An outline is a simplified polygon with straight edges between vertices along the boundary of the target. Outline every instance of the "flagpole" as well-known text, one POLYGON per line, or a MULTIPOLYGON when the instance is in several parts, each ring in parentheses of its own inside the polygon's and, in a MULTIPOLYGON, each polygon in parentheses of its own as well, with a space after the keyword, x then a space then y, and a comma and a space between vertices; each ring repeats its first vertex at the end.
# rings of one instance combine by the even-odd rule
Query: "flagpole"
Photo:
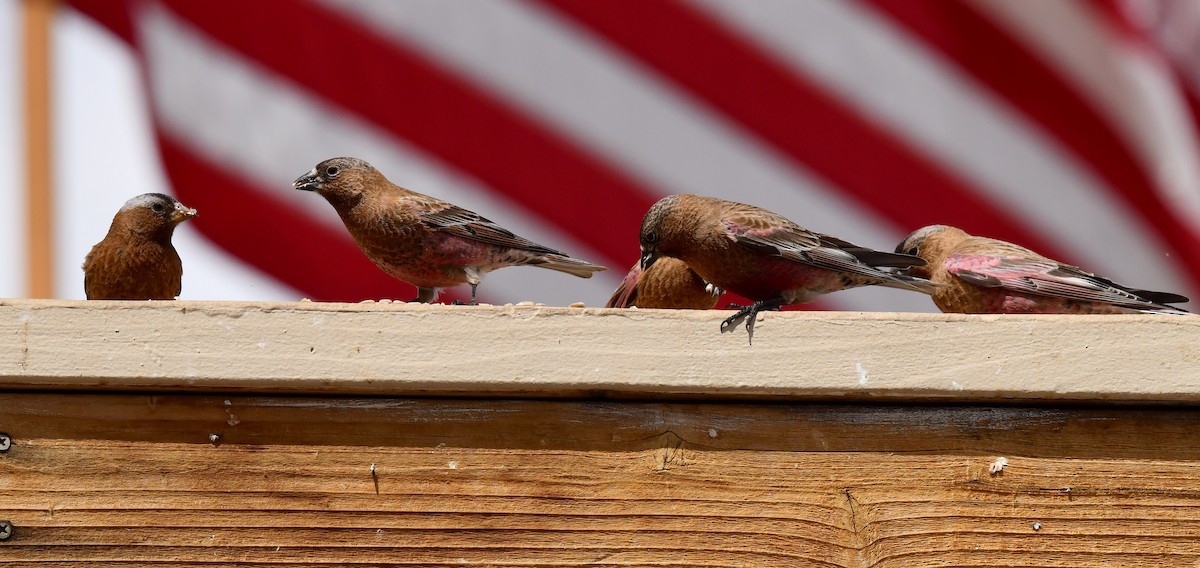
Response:
POLYGON ((51 25, 57 0, 23 0, 23 52, 25 56, 24 72, 25 98, 24 102, 27 191, 27 226, 28 296, 34 298, 48 298, 54 295, 54 264, 52 194, 50 69, 50 39, 51 25))

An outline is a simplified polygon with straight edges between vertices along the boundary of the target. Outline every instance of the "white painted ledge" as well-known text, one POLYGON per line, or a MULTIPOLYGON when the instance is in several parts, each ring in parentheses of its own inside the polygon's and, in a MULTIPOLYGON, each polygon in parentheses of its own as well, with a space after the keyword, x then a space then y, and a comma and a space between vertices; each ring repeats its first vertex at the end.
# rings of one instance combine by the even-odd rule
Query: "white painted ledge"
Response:
POLYGON ((749 345, 744 330, 720 335, 717 324, 730 312, 508 306, 486 307, 363 303, 107 302, 0 300, 0 388, 43 389, 71 388, 413 395, 433 394, 569 396, 603 394, 623 396, 745 396, 796 399, 862 399, 995 401, 1066 400, 1169 402, 1200 402, 1200 317, 1158 316, 974 316, 927 314, 803 312, 769 313, 757 326, 754 345, 749 345))

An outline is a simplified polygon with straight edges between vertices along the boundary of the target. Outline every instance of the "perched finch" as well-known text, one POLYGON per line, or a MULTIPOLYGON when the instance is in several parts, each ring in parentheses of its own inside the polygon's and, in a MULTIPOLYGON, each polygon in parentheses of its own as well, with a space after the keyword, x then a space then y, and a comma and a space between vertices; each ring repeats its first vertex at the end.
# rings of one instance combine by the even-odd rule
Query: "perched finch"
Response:
POLYGON ((624 308, 630 307, 676 309, 712 309, 722 294, 721 290, 706 282, 682 261, 669 257, 661 257, 647 270, 643 271, 639 263, 634 265, 620 284, 606 305, 611 308, 615 307, 624 308))
POLYGON ((757 312, 810 301, 822 294, 867 285, 878 285, 930 293, 932 285, 928 281, 885 271, 880 267, 907 267, 923 265, 926 261, 914 256, 877 251, 805 229, 784 217, 756 206, 689 194, 667 196, 652 206, 644 217, 640 233, 642 270, 649 270, 662 255, 681 259, 704 280, 719 288, 746 297, 754 302, 721 323, 721 332, 730 331, 744 319, 751 339, 757 312))
POLYGON ((387 273, 418 288, 417 301, 428 303, 436 299, 440 289, 467 283, 471 285, 471 304, 476 304, 476 289, 485 273, 512 265, 538 266, 585 278, 605 268, 569 256, 516 235, 474 212, 393 184, 367 162, 356 158, 342 157, 325 160, 292 184, 296 189, 314 191, 323 196, 336 210, 353 238, 368 258, 387 273))
POLYGON ((1166 303, 1188 302, 1188 298, 1177 294, 1134 289, 1073 266, 1047 258, 1021 246, 995 239, 972 236, 957 228, 943 225, 922 227, 908 236, 896 247, 896 252, 918 255, 927 261, 926 265, 907 268, 908 275, 927 278, 939 286, 931 295, 935 305, 943 312, 968 313, 1050 313, 1105 314, 1152 312, 1187 313, 1166 303))
POLYGON ((148 193, 129 199, 116 214, 105 238, 94 246, 85 258, 83 265, 85 293, 88 299, 161 300, 172 300, 181 293, 182 261, 170 241, 177 225, 197 215, 196 210, 185 206, 169 196, 157 193, 148 193))

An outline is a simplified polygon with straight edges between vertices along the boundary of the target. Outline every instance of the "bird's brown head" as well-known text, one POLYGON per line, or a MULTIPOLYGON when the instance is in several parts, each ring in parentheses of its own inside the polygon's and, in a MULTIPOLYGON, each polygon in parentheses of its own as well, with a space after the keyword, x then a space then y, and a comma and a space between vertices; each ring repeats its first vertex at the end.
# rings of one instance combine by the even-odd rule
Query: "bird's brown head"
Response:
POLYGON ((351 157, 339 157, 322 161, 306 174, 299 177, 293 183, 294 189, 317 192, 336 206, 340 203, 347 203, 356 201, 365 189, 370 186, 372 181, 381 174, 366 161, 351 157))
POLYGON ((133 233, 141 234, 156 240, 169 239, 177 225, 196 216, 197 211, 184 205, 170 196, 159 193, 147 193, 128 199, 114 218, 114 227, 118 225, 133 233))
POLYGON ((671 249, 673 242, 672 236, 675 223, 674 215, 679 199, 678 194, 662 198, 649 209, 643 219, 639 235, 639 241, 641 249, 640 267, 644 271, 649 269, 661 255, 674 256, 671 249))
POLYGON ((909 275, 928 279, 935 265, 940 265, 946 254, 946 247, 942 246, 943 236, 949 235, 967 237, 966 233, 956 228, 945 225, 929 225, 921 228, 911 233, 896 246, 895 253, 906 254, 917 256, 926 261, 926 265, 907 267, 904 272, 909 275))

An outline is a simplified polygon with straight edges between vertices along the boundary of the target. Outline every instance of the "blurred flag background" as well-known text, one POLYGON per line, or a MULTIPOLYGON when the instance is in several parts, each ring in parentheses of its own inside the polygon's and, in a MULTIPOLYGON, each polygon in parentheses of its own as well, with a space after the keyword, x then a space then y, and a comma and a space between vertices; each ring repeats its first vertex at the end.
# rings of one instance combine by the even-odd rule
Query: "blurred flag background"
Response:
MULTIPOLYGON (((57 3, 51 28, 54 297, 82 298, 81 260, 127 197, 150 191, 168 192, 201 212, 175 236, 185 267, 182 299, 410 299, 415 290, 388 277, 363 258, 323 199, 291 189, 290 182, 324 158, 345 155, 364 157, 400 185, 466 206, 525 236, 610 268, 589 281, 525 267, 491 273, 480 290, 482 302, 602 303, 638 256, 637 231, 643 212, 662 195, 691 191, 771 208, 815 230, 888 251, 914 228, 933 223, 954 224, 976 234, 1011 240, 1134 286, 1200 295, 1200 3, 1190 0, 695 0, 376 0, 76 0, 57 3)), ((22 98, 21 0, 0 5, 0 119, 0 165, 11 177, 0 189, 0 297, 30 295, 22 98)), ((928 298, 894 290, 858 290, 829 295, 814 308, 933 311, 928 298)))

